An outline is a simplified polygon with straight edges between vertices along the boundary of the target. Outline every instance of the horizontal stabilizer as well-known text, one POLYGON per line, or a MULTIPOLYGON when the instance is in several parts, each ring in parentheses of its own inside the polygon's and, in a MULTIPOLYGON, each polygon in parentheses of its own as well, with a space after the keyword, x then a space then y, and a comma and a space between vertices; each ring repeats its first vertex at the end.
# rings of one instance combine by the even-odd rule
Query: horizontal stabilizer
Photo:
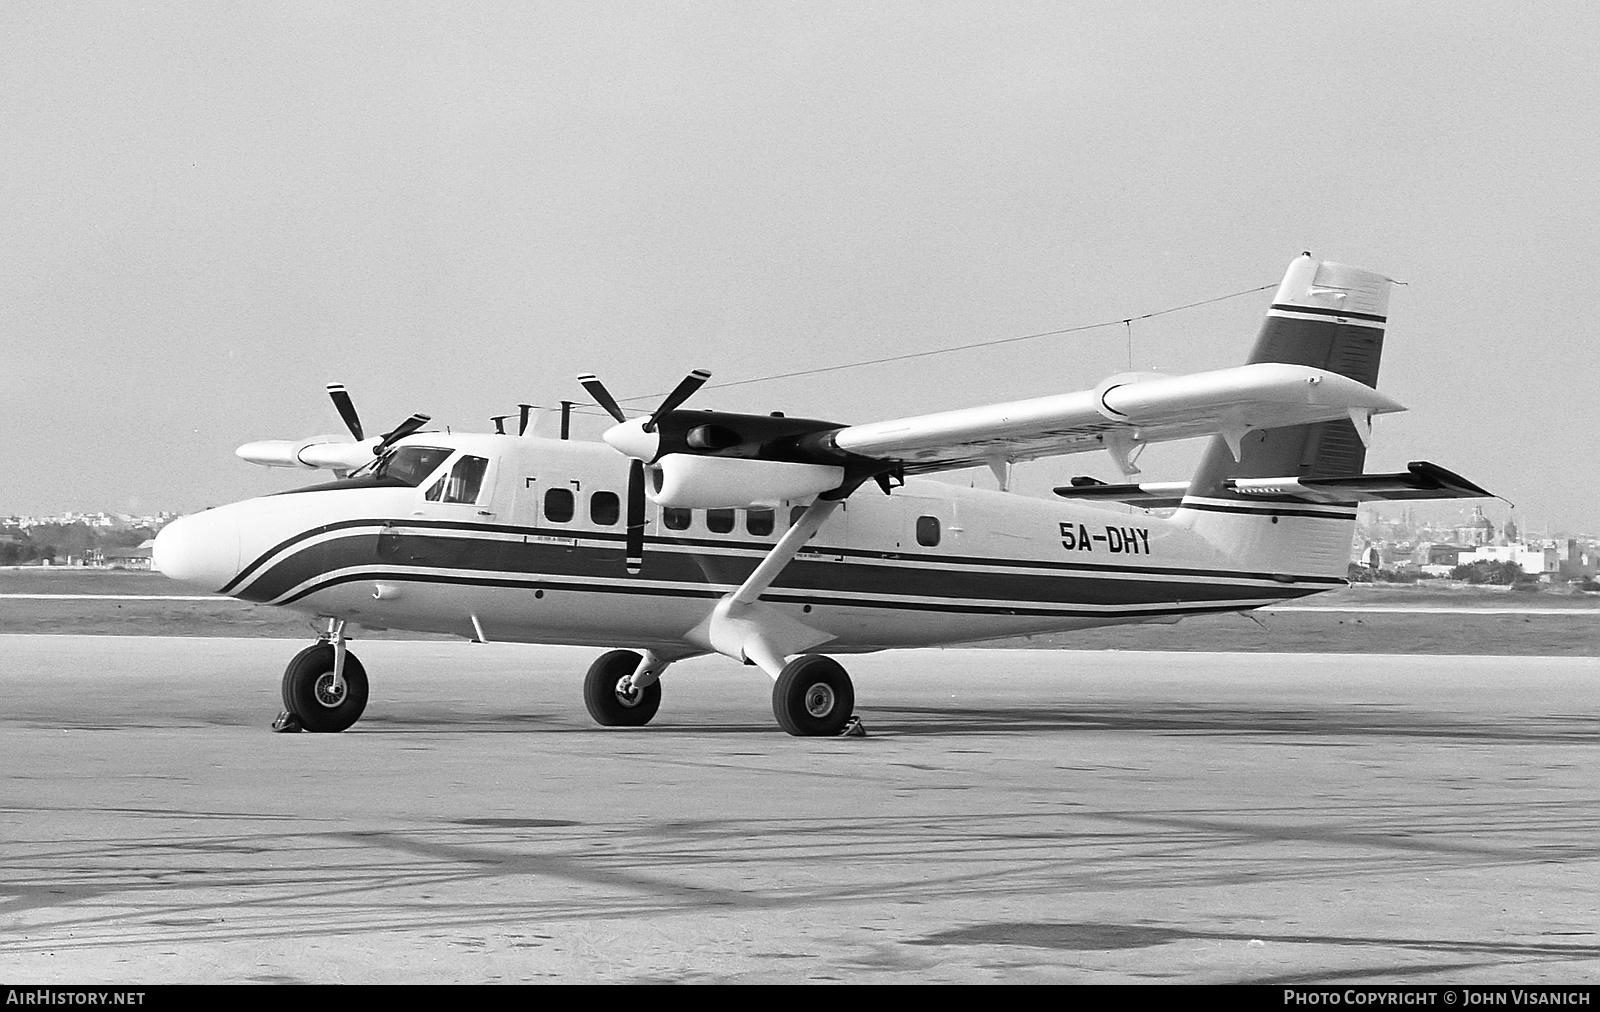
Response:
POLYGON ((1072 479, 1072 485, 1054 488, 1055 494, 1067 499, 1122 502, 1148 509, 1174 508, 1178 506, 1188 487, 1188 482, 1153 482, 1126 484, 1110 484, 1091 478, 1080 476, 1072 479))
MULTIPOLYGON (((1224 487, 1240 495, 1321 503, 1468 498, 1493 498, 1497 496, 1457 474, 1426 461, 1408 463, 1408 472, 1308 478, 1285 477, 1225 480, 1224 487)), ((1053 489, 1056 495, 1069 499, 1123 502, 1149 509, 1177 507, 1190 484, 1186 482, 1110 484, 1086 476, 1074 477, 1071 485, 1053 489)))
POLYGON ((1239 495, 1266 497, 1289 497, 1298 500, 1325 503, 1344 503, 1370 501, 1470 498, 1496 498, 1494 494, 1450 471, 1426 461, 1409 462, 1407 472, 1387 474, 1372 474, 1310 478, 1250 478, 1228 479, 1223 482, 1224 487, 1239 495))

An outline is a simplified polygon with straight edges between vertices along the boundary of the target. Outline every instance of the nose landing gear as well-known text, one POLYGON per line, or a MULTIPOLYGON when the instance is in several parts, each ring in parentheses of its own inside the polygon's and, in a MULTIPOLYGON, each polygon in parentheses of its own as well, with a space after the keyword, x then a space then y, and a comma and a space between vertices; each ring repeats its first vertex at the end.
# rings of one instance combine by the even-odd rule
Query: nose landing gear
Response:
POLYGON ((286 667, 282 683, 282 697, 285 711, 272 726, 279 731, 341 732, 355 723, 362 715, 368 699, 368 681, 363 665, 345 646, 343 620, 331 620, 327 635, 295 656, 286 667))

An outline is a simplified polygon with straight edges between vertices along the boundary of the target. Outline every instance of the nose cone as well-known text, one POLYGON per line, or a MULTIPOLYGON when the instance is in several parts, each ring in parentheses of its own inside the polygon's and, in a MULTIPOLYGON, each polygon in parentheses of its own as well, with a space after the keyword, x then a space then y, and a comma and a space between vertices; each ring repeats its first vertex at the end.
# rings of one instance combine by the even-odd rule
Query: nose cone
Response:
POLYGON ((645 432, 643 427, 647 419, 639 418, 615 425, 602 434, 602 439, 616 450, 628 456, 648 463, 654 461, 659 451, 660 440, 659 431, 645 432))
POLYGON ((152 550, 152 566, 167 577, 209 592, 217 592, 238 574, 240 566, 241 540, 239 525, 225 507, 180 518, 170 523, 159 532, 152 550))

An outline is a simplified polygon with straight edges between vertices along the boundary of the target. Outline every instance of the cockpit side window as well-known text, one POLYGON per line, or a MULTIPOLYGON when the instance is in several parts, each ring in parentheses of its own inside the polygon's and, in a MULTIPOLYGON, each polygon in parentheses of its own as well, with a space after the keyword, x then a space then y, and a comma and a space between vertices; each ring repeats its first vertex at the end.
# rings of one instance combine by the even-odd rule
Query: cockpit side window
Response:
POLYGON ((443 476, 427 491, 425 498, 430 501, 470 504, 477 502, 488 465, 487 458, 468 455, 463 455, 454 465, 448 475, 443 476))

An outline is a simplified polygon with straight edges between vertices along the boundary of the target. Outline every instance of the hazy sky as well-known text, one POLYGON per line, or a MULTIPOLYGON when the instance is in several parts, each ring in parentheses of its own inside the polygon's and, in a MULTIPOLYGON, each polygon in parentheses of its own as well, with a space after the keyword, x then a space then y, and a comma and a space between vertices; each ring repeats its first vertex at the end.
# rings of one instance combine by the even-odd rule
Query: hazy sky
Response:
MULTIPOLYGON (((322 386, 346 382, 370 431, 422 410, 442 424, 479 430, 517 402, 582 398, 574 375, 593 369, 621 396, 666 390, 692 366, 713 369, 713 383, 1116 319, 1274 282, 1299 250, 1376 269, 1410 283, 1395 292, 1380 386, 1413 410, 1378 420, 1371 471, 1430 458, 1514 499, 1532 527, 1600 531, 1600 373, 1589 268, 1600 262, 1600 13, 1584 3, 563 3, 15 3, 0 5, 0 415, 6 419, 0 513, 92 508, 187 511, 316 478, 250 467, 231 453, 244 441, 342 431, 322 386)), ((1085 388, 1128 365, 1128 334, 1119 328, 820 376, 702 391, 691 404, 862 421, 1085 388)), ((1133 365, 1179 372, 1241 363, 1268 298, 1263 294, 1133 325, 1133 365)), ((1025 464, 1020 487, 1036 494, 1076 473, 1116 476, 1102 454, 1025 464)), ((1191 443, 1148 452, 1147 478, 1183 478, 1197 451, 1191 443)))

